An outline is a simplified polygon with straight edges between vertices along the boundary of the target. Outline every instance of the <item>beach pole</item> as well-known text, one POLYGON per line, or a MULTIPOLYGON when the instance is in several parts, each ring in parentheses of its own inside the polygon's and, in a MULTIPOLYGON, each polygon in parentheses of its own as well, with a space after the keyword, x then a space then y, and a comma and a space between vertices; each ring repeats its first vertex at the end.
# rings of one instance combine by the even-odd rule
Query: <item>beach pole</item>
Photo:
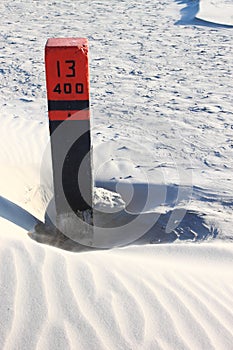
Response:
POLYGON ((91 218, 92 206, 92 193, 93 189, 92 178, 91 142, 90 127, 89 98, 89 78, 88 55, 88 43, 87 39, 81 38, 52 38, 47 41, 45 49, 46 80, 47 86, 48 110, 51 145, 54 191, 54 195, 58 227, 61 231, 75 229, 69 221, 76 215, 83 218, 83 213, 89 212, 91 218))

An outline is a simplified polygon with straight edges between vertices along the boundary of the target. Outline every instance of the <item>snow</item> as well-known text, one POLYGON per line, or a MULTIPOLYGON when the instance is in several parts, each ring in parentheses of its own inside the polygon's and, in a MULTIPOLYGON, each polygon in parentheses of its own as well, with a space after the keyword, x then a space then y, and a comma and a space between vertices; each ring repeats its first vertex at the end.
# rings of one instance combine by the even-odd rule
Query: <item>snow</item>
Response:
POLYGON ((233 172, 232 47, 232 3, 226 0, 144 1, 69 1, 4 1, 0 3, 1 18, 0 93, 0 196, 0 314, 0 349, 7 349, 232 349, 233 338, 232 271, 233 256, 232 239, 233 172), (43 232, 35 232, 35 224, 40 228, 51 207, 53 193, 44 69, 44 47, 48 37, 88 37, 90 53, 92 135, 97 208, 100 212, 102 227, 97 232, 93 246, 84 248, 68 239, 43 232))
POLYGON ((222 0, 220 1, 216 0, 201 0, 199 5, 200 7, 196 17, 200 19, 205 21, 224 25, 233 26, 233 4, 231 0, 222 0))

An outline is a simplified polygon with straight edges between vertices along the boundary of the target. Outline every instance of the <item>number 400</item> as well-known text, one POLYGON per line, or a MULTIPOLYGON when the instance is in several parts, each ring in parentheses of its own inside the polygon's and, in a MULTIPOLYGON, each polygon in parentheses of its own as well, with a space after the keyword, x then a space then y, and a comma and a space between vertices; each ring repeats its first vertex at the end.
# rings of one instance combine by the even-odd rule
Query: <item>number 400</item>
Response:
POLYGON ((55 92, 59 94, 63 93, 68 94, 72 94, 73 92, 77 94, 82 94, 84 91, 84 87, 82 83, 70 84, 72 83, 63 83, 65 84, 58 83, 53 90, 53 92, 55 92))

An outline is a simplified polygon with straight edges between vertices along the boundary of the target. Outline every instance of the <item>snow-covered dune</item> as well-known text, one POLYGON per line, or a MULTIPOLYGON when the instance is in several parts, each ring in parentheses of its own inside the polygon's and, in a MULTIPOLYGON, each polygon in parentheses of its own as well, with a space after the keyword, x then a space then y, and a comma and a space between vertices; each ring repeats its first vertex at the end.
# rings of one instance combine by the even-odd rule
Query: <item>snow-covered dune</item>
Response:
POLYGON ((183 244, 136 247, 86 253, 64 253, 54 248, 38 246, 28 239, 8 238, 1 233, 0 259, 1 295, 0 345, 2 349, 125 349, 231 349, 233 337, 232 327, 233 317, 233 304, 232 299, 233 287, 233 250, 230 244, 213 244, 191 245, 183 244))
POLYGON ((199 10, 196 16, 196 18, 209 22, 230 26, 233 26, 233 4, 231 0, 200 0, 199 6, 199 10))
POLYGON ((204 1, 120 1, 116 0, 104 1, 11 1, 3 0, 0 4, 1 21, 0 28, 0 226, 0 349, 12 350, 127 349, 153 350, 162 349, 233 349, 233 306, 232 302, 233 270, 232 221, 233 185, 232 30, 223 26, 209 25, 201 21, 191 21, 196 17, 215 21, 204 1), (107 250, 83 248, 67 240, 34 230, 45 219, 53 195, 44 68, 44 47, 48 37, 88 37, 90 48, 92 130, 95 184, 99 187, 118 192, 125 202, 126 210, 114 214, 115 234, 125 232, 130 245, 107 250), (124 220, 130 215, 138 218, 130 226, 124 220), (140 230, 141 236, 135 235, 136 230, 140 230))

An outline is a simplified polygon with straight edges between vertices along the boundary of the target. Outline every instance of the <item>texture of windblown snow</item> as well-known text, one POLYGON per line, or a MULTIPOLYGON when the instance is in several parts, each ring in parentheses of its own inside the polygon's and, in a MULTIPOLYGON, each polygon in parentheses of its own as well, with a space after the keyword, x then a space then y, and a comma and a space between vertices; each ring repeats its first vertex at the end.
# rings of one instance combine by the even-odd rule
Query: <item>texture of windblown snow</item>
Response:
POLYGON ((199 10, 196 16, 197 18, 210 22, 226 25, 233 26, 233 4, 232 0, 200 0, 199 9, 199 10))
MULTIPOLYGON (((224 14, 224 22, 219 20, 221 12, 230 4, 225 1, 202 1, 184 0, 145 1, 137 0, 133 2, 113 0, 107 1, 11 1, 3 0, 0 4, 1 21, 0 42, 1 47, 0 62, 0 177, 0 315, 0 349, 8 349, 169 349, 232 349, 233 339, 232 325, 233 321, 232 289, 233 281, 232 215, 233 199, 233 158, 232 29, 215 23, 225 24, 231 13, 224 14), (98 186, 117 191, 125 202, 127 211, 142 218, 160 215, 153 231, 131 247, 76 253, 37 243, 27 236, 39 219, 43 221, 46 209, 52 197, 52 176, 49 155, 45 152, 49 139, 44 69, 44 46, 48 37, 88 37, 90 47, 91 97, 95 181, 98 186), (197 21, 195 17, 201 18, 212 23, 197 21), (169 244, 148 244, 168 241, 169 244), (213 6, 218 7, 213 18, 213 6)), ((102 207, 117 208, 106 192, 102 207)))
POLYGON ((35 244, 30 240, 11 238, 1 233, 0 259, 1 295, 0 344, 2 349, 125 349, 232 349, 232 341, 233 301, 232 303, 233 282, 232 269, 233 251, 229 244, 182 245, 133 247, 125 249, 91 253, 63 253, 56 249, 49 249, 35 244))

